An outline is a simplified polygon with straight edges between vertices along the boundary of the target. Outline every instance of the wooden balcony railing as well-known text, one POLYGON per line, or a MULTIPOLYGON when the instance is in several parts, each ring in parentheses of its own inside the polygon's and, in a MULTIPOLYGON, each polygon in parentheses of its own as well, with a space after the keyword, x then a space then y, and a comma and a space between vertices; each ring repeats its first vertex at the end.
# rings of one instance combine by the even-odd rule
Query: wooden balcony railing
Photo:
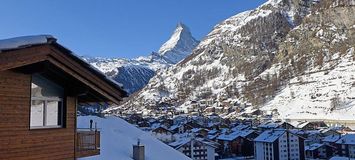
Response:
POLYGON ((100 131, 87 129, 78 129, 76 133, 76 158, 83 157, 98 155, 100 154, 100 131))

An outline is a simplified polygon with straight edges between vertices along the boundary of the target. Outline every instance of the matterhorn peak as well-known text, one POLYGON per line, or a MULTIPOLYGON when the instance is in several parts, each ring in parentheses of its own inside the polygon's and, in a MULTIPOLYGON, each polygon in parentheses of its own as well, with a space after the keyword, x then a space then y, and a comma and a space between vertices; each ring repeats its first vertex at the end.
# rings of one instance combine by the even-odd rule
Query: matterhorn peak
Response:
POLYGON ((172 63, 176 63, 187 57, 198 44, 199 42, 192 35, 189 28, 184 24, 180 22, 181 23, 178 23, 176 28, 169 40, 162 45, 158 52, 159 54, 172 63))

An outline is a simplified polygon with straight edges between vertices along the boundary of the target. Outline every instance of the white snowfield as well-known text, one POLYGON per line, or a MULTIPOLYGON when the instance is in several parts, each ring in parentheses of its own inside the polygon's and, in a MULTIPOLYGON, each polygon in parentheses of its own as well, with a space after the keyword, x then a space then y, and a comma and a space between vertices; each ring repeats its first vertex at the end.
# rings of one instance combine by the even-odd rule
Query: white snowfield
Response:
POLYGON ((78 128, 88 128, 90 119, 97 123, 98 128, 100 128, 101 132, 101 155, 96 156, 81 158, 79 159, 108 160, 132 160, 133 144, 137 144, 137 140, 140 139, 140 143, 145 146, 145 160, 188 160, 190 159, 183 154, 176 150, 161 142, 147 133, 144 132, 125 121, 117 117, 113 117, 101 118, 94 116, 78 116, 78 128))

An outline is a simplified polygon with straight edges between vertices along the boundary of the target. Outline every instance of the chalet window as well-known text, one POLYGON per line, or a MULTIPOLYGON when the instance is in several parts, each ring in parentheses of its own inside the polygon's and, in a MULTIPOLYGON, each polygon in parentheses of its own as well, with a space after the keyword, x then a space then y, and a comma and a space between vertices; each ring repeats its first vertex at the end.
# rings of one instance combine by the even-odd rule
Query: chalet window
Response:
POLYGON ((55 83, 39 75, 32 75, 31 94, 31 103, 30 126, 31 129, 44 128, 61 128, 63 125, 63 105, 64 89, 55 83))

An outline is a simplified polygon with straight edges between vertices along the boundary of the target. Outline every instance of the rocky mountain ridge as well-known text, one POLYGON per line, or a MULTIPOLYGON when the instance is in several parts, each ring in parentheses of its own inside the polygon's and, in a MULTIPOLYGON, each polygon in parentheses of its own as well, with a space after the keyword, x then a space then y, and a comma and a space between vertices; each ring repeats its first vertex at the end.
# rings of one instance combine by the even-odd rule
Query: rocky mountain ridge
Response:
POLYGON ((171 37, 167 42, 162 45, 158 52, 153 52, 148 56, 143 56, 136 58, 132 59, 118 58, 105 58, 95 57, 97 58, 84 57, 85 60, 104 73, 113 79, 120 83, 122 83, 128 93, 131 94, 139 90, 144 87, 155 74, 158 70, 162 69, 167 68, 175 64, 189 55, 199 42, 193 37, 189 29, 185 24, 179 23, 176 28, 171 37))
POLYGON ((171 107, 179 111, 203 113, 209 111, 223 110, 218 114, 225 117, 239 117, 252 114, 258 111, 266 115, 270 115, 276 118, 347 118, 339 115, 346 114, 349 118, 355 113, 354 100, 353 76, 351 74, 355 69, 352 58, 354 54, 354 11, 354 0, 270 0, 253 11, 247 11, 231 17, 216 26, 197 47, 192 54, 177 65, 168 69, 159 71, 142 91, 131 97, 129 101, 118 107, 111 108, 107 111, 120 110, 130 112, 141 112, 146 115, 157 114, 157 110, 171 107))

